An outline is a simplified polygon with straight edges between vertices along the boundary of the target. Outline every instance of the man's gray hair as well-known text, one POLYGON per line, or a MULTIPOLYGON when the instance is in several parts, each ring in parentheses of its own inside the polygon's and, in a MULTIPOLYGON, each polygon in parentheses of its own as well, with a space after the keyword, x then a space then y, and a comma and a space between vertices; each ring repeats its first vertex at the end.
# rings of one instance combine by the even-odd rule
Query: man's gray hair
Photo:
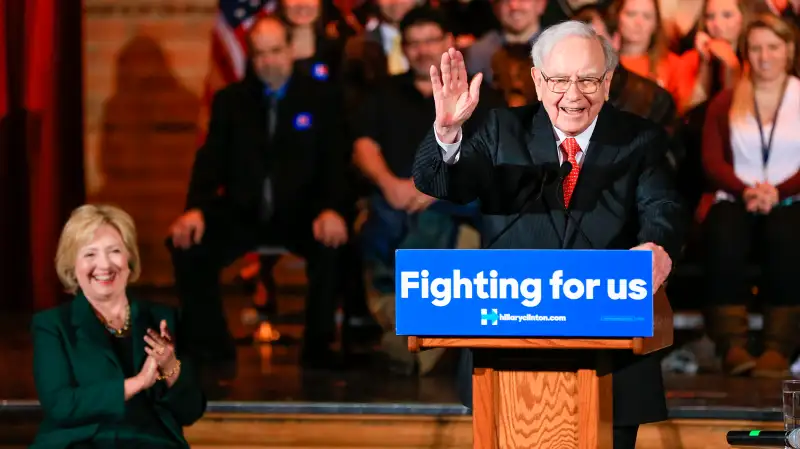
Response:
POLYGON ((566 21, 550 27, 544 30, 536 40, 532 47, 531 54, 534 67, 541 69, 543 66, 543 60, 552 50, 556 44, 569 37, 579 37, 596 40, 601 44, 605 59, 605 68, 606 72, 612 72, 616 69, 618 62, 618 57, 617 53, 610 42, 604 37, 598 34, 591 25, 580 21, 566 21))

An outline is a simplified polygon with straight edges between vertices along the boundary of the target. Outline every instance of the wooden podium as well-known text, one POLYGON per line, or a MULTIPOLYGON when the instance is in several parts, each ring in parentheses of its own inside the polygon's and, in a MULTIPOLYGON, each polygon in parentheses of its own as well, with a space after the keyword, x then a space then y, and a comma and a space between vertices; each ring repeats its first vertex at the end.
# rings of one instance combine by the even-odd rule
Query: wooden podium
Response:
POLYGON ((610 369, 610 352, 615 350, 630 351, 640 356, 673 345, 673 313, 662 287, 653 297, 654 336, 647 338, 624 338, 602 339, 580 338, 445 338, 408 337, 409 349, 413 352, 431 348, 472 348, 474 356, 473 385, 473 448, 478 449, 612 449, 612 387, 610 369), (530 349, 547 350, 531 352, 530 349))

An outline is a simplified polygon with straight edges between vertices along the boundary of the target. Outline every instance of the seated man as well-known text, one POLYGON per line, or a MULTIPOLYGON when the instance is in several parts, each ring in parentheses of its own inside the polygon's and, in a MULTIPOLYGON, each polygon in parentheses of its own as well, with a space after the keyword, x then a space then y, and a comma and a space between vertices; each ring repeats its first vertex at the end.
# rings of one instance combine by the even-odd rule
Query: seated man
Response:
POLYGON ((172 253, 176 282, 190 347, 201 350, 196 356, 213 365, 229 367, 235 359, 235 348, 222 309, 219 276, 222 269, 247 252, 260 245, 281 246, 305 258, 309 286, 306 304, 306 322, 302 357, 304 361, 327 365, 334 360, 328 346, 335 336, 334 317, 336 304, 333 297, 337 289, 337 268, 342 246, 348 239, 347 226, 342 216, 347 207, 344 174, 349 156, 340 119, 341 100, 331 85, 292 71, 293 62, 289 28, 276 17, 264 17, 252 26, 248 35, 251 67, 244 79, 219 91, 214 97, 207 139, 197 153, 190 182, 186 210, 172 226, 168 245, 172 253))
MULTIPOLYGON (((442 53, 453 44, 454 40, 441 12, 425 7, 418 7, 408 12, 400 23, 403 50, 411 67, 409 71, 393 76, 365 101, 353 125, 355 134, 354 163, 376 187, 370 196, 368 218, 362 229, 362 235, 371 293, 369 299, 371 310, 384 330, 383 349, 401 371, 408 372, 414 368, 414 354, 409 353, 405 338, 396 336, 394 318, 394 253, 398 248, 454 248, 456 241, 459 221, 477 222, 478 209, 476 205, 461 206, 436 200, 417 191, 411 178, 411 169, 418 142, 430 131, 433 118, 433 91, 428 72, 431 66, 437 64, 442 53)), ((476 115, 485 116, 489 108, 503 106, 502 97, 484 85, 483 100, 476 115)), ((419 369, 422 374, 434 366, 436 350, 420 354, 419 369)), ((468 136, 472 130, 468 127, 465 132, 468 136)))

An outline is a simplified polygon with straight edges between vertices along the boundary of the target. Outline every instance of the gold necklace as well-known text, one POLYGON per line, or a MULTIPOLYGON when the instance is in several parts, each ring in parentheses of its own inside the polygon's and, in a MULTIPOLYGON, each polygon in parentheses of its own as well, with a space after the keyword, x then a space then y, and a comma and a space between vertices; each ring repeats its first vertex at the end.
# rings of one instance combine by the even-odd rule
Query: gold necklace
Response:
POLYGON ((110 333, 116 337, 121 337, 125 335, 129 329, 130 325, 130 318, 131 314, 130 307, 130 303, 126 307, 126 317, 122 328, 116 329, 110 325, 110 324, 101 314, 97 313, 98 316, 101 320, 104 326, 110 333))

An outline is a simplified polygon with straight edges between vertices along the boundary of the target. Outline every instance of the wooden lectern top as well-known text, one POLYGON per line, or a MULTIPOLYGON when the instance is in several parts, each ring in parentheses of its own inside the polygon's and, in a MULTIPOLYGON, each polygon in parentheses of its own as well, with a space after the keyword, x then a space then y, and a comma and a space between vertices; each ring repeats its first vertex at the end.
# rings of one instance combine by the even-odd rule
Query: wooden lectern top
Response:
POLYGON ((542 338, 530 337, 522 338, 490 337, 472 338, 464 337, 454 338, 432 337, 408 337, 408 347, 411 352, 434 348, 493 348, 516 349, 593 349, 632 350, 634 354, 643 355, 671 346, 673 342, 673 313, 667 297, 663 287, 653 295, 653 313, 654 333, 652 337, 621 338, 542 338))

